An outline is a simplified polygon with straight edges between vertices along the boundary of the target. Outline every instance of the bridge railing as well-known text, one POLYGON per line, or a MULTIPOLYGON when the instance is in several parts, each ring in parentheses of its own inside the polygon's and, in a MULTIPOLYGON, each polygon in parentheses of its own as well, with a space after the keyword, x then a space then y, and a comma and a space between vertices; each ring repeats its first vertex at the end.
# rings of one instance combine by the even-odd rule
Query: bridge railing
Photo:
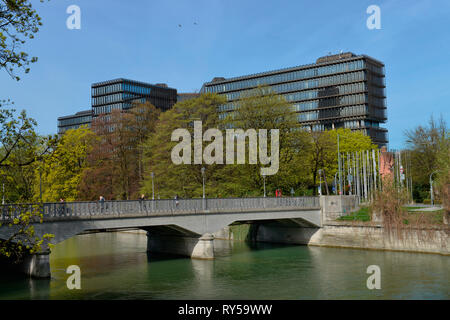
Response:
POLYGON ((310 208, 320 208, 319 197, 300 197, 260 198, 227 198, 187 199, 137 200, 111 201, 73 202, 33 204, 12 204, 0 205, 0 221, 5 221, 17 218, 23 213, 35 210, 42 214, 44 218, 67 218, 74 217, 94 219, 109 216, 146 215, 157 215, 201 213, 215 211, 244 210, 276 209, 279 208, 301 208, 305 209, 310 208))

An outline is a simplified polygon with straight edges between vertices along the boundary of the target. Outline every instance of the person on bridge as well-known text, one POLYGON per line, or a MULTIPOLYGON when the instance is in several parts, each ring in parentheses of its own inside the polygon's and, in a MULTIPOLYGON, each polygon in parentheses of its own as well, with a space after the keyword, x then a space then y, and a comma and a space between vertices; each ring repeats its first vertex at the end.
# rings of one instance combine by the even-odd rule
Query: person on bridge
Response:
POLYGON ((281 189, 276 189, 275 193, 276 197, 281 197, 282 195, 281 189))
POLYGON ((141 210, 144 209, 145 209, 145 205, 144 201, 146 200, 145 194, 141 194, 141 196, 139 198, 139 202, 141 210))
POLYGON ((60 198, 60 206, 59 211, 60 215, 65 215, 66 211, 65 202, 63 198, 60 198))
POLYGON ((177 193, 174 198, 176 206, 178 207, 179 203, 179 199, 177 193))
POLYGON ((99 199, 101 212, 103 213, 104 209, 104 205, 105 199, 103 196, 100 196, 99 199))

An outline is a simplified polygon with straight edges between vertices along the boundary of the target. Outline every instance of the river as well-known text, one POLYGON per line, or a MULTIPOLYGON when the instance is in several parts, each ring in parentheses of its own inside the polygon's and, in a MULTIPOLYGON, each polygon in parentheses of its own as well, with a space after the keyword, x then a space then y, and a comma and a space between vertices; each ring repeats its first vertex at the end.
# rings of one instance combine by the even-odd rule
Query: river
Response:
POLYGON ((215 240, 215 260, 210 261, 146 254, 146 235, 120 232, 79 235, 56 245, 51 254, 52 280, 35 280, 9 274, 0 274, 0 299, 283 299, 449 299, 449 257, 441 255, 349 249, 248 243, 215 240), (66 285, 67 277, 66 270, 69 265, 78 265, 81 270, 81 290, 69 290, 66 285), (369 265, 378 265, 381 271, 381 289, 368 290, 366 283, 369 276, 366 272, 369 265))

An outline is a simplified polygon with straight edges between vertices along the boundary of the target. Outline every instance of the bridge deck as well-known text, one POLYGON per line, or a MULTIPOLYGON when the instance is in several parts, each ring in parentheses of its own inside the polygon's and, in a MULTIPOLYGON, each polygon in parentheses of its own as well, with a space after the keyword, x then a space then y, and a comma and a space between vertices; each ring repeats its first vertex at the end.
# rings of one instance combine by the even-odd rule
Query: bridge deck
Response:
POLYGON ((133 216, 154 216, 200 214, 216 214, 226 212, 245 212, 266 211, 272 209, 279 210, 312 209, 320 209, 320 204, 319 197, 288 197, 284 198, 226 198, 204 199, 154 200, 104 201, 52 203, 34 204, 8 204, 0 206, 0 221, 7 221, 11 219, 19 217, 22 213, 33 211, 43 213, 43 222, 87 219, 123 218, 133 216))

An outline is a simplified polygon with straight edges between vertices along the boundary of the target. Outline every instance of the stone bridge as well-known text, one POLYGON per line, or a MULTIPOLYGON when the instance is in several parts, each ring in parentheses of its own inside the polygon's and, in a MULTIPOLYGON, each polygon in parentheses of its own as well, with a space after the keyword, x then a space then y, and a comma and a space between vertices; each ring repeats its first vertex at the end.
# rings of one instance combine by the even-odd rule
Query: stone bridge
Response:
MULTIPOLYGON (((253 223, 259 225, 286 225, 299 228, 320 228, 327 219, 333 219, 347 210, 343 207, 356 207, 356 196, 347 200, 345 196, 327 197, 242 198, 192 199, 168 200, 146 200, 90 202, 78 202, 31 204, 10 204, 1 206, 0 221, 3 225, 0 229, 0 239, 7 239, 15 232, 16 228, 7 226, 12 219, 27 211, 38 210, 43 216, 43 222, 34 224, 36 235, 41 236, 46 233, 55 235, 51 242, 55 244, 85 232, 99 232, 117 229, 142 229, 148 232, 148 252, 160 252, 184 255, 201 259, 214 259, 214 236, 232 223, 253 223)), ((42 253, 29 256, 22 266, 24 272, 36 277, 46 277, 50 276, 49 259, 49 249, 42 253)))

